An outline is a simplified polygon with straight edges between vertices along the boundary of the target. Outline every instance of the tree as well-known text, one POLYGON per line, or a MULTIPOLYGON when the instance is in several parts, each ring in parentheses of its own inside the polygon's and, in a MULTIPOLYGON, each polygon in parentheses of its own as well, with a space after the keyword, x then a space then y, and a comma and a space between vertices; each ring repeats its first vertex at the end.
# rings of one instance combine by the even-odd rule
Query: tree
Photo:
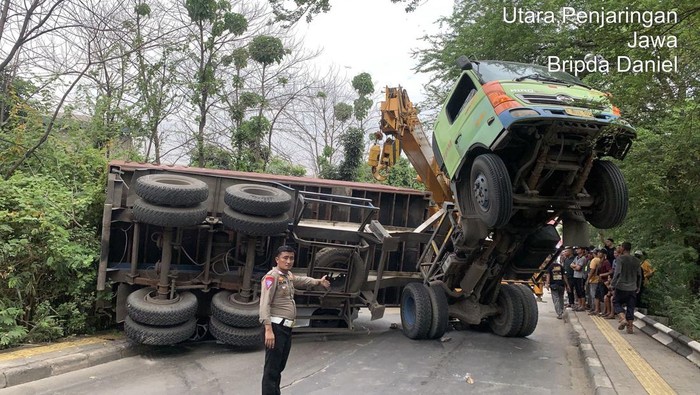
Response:
MULTIPOLYGON (((262 116, 266 101, 266 84, 265 73, 268 66, 274 63, 279 63, 286 54, 282 41, 276 37, 263 35, 254 38, 249 45, 249 51, 251 59, 261 64, 262 68, 261 84, 260 88, 261 92, 261 99, 259 105, 258 119, 262 116)), ((272 142, 272 129, 267 130, 259 130, 260 134, 266 132, 268 136, 267 152, 260 152, 263 163, 263 169, 266 167, 270 154, 272 142)), ((262 126, 259 122, 257 125, 262 126)))
POLYGON ((237 37, 243 34, 248 28, 248 21, 242 14, 231 12, 231 4, 225 0, 185 0, 185 7, 193 26, 191 33, 191 45, 196 69, 193 81, 190 86, 190 101, 197 109, 197 119, 198 125, 195 134, 195 147, 196 163, 200 166, 204 166, 205 160, 205 143, 207 119, 213 104, 212 100, 216 98, 220 88, 220 83, 216 73, 222 62, 221 51, 237 37))
POLYGON ((362 164, 365 142, 365 133, 363 121, 367 116, 373 102, 367 97, 374 92, 374 86, 372 82, 371 77, 368 73, 361 73, 354 77, 351 84, 359 96, 354 102, 354 108, 353 113, 360 127, 351 127, 343 134, 342 139, 344 151, 344 156, 343 160, 338 168, 337 175, 338 179, 349 181, 355 181, 359 174, 359 169, 362 164))
MULTIPOLYGON (((268 0, 271 6, 277 21, 283 22, 287 27, 292 25, 299 21, 304 15, 307 22, 311 22, 314 16, 327 12, 331 9, 330 0, 294 0, 294 8, 286 8, 290 5, 283 0, 268 0)), ((421 0, 391 0, 392 3, 406 3, 405 11, 408 12, 414 11, 421 2, 421 0)))
POLYGON ((172 77, 176 72, 179 60, 177 50, 179 35, 175 33, 178 27, 172 27, 161 16, 170 13, 170 9, 156 8, 154 13, 150 6, 142 0, 137 0, 132 12, 135 18, 133 26, 134 32, 133 44, 135 59, 133 66, 136 74, 135 101, 133 105, 135 114, 133 116, 135 120, 129 125, 137 136, 145 136, 147 141, 144 156, 144 161, 149 161, 152 155, 154 163, 160 164, 162 156, 162 133, 160 129, 161 125, 165 120, 181 103, 181 99, 177 98, 174 91, 177 87, 178 81, 172 77))
MULTIPOLYGON (((42 95, 49 90, 63 92, 45 123, 44 132, 33 141, 24 143, 24 154, 18 157, 14 163, 5 169, 4 179, 9 179, 29 157, 33 156, 48 139, 54 128, 68 98, 80 81, 95 66, 115 58, 112 56, 98 57, 99 39, 107 32, 119 32, 110 16, 114 11, 113 5, 98 3, 84 3, 65 0, 52 2, 37 0, 25 3, 5 1, 0 20, 0 43, 5 43, 9 36, 15 40, 10 46, 3 45, 1 50, 3 55, 0 64, 0 73, 3 79, 3 87, 9 87, 20 71, 18 65, 23 64, 34 81, 37 91, 31 93, 30 97, 42 95), (46 69, 44 75, 39 72, 46 69)), ((0 114, 5 113, 7 108, 0 110, 0 114)), ((2 92, 3 97, 7 97, 7 92, 2 92)), ((2 139, 6 143, 13 139, 2 139)), ((4 123, 0 125, 5 133, 4 123)))

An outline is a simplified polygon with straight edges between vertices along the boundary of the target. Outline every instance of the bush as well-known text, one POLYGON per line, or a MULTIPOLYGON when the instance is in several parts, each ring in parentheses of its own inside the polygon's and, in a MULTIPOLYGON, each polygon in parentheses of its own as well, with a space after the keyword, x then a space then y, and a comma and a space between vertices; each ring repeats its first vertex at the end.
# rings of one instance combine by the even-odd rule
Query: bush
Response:
POLYGON ((6 334, 0 341, 0 348, 23 342, 47 341, 68 334, 83 333, 91 328, 90 320, 93 315, 95 296, 95 264, 99 251, 96 226, 91 208, 101 194, 98 186, 81 185, 79 189, 65 182, 61 182, 50 176, 28 176, 17 172, 10 180, 0 182, 0 275, 4 280, 0 285, 0 325, 6 334))

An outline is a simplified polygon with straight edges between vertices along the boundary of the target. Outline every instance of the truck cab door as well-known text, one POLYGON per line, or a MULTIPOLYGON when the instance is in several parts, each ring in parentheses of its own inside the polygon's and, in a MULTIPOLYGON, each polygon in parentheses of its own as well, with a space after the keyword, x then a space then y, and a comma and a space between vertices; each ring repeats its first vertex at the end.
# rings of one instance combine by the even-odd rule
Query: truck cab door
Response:
POLYGON ((445 169, 452 178, 457 167, 469 147, 476 130, 469 127, 469 122, 473 122, 472 117, 480 101, 484 100, 484 95, 480 88, 480 84, 473 79, 468 72, 464 72, 461 76, 444 107, 435 126, 435 135, 434 139, 438 146, 444 165, 445 169))

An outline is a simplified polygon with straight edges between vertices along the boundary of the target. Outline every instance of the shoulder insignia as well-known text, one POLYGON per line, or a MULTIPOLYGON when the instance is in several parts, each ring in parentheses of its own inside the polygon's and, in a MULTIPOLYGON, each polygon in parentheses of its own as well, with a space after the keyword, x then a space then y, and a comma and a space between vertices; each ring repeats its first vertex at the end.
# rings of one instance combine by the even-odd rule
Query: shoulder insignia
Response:
POLYGON ((270 289, 274 282, 274 277, 270 275, 269 275, 264 278, 264 284, 266 288, 266 289, 270 289))

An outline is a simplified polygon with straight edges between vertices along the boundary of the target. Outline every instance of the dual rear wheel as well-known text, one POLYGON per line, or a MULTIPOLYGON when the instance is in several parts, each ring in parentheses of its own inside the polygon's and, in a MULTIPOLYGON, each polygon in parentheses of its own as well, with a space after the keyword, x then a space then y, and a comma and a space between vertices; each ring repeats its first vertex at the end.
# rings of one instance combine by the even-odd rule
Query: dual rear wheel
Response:
POLYGON ((403 332, 408 337, 412 339, 437 339, 442 337, 447 329, 449 317, 447 296, 439 283, 434 283, 429 286, 421 283, 410 283, 404 287, 402 294, 400 308, 403 332))

